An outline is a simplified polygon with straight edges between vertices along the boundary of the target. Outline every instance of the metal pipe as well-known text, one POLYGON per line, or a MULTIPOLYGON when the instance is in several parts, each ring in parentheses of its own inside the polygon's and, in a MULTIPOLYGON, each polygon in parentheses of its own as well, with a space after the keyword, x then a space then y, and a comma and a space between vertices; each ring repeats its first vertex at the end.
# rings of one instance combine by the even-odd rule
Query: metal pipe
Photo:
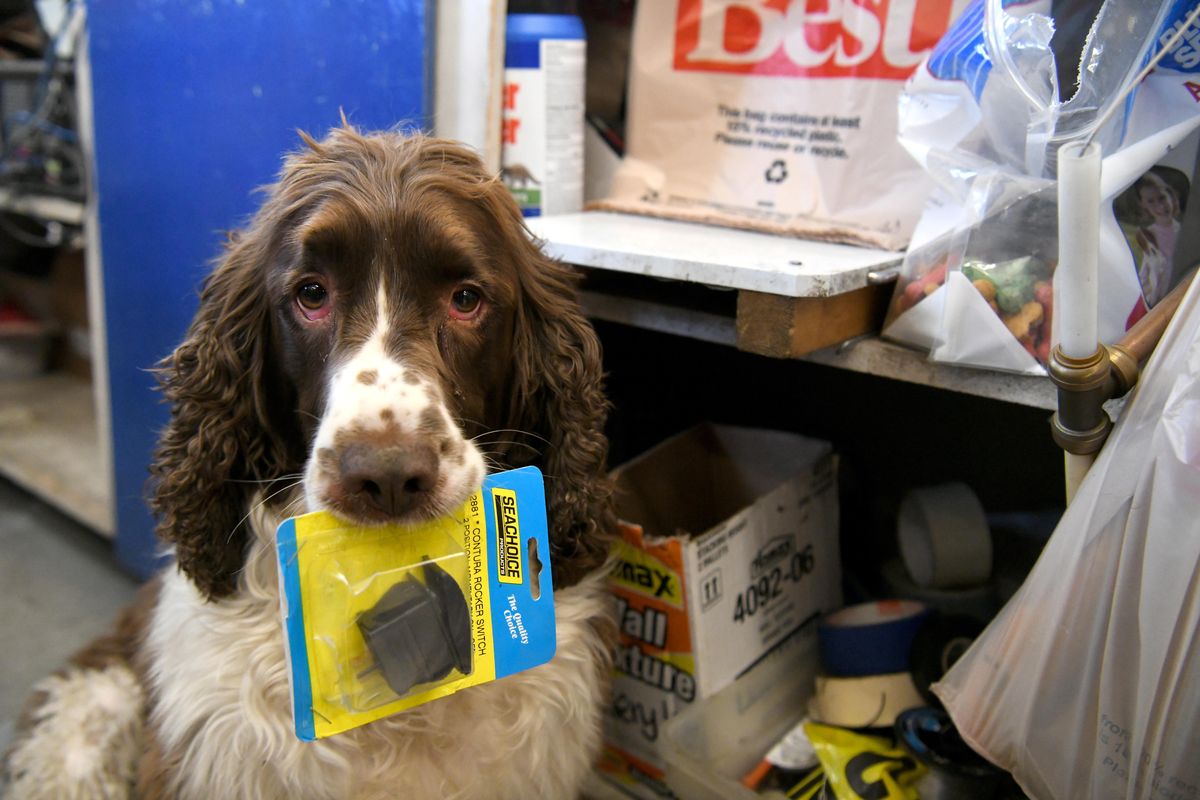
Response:
POLYGON ((1136 363, 1141 364, 1147 360, 1160 339, 1167 325, 1173 317, 1196 273, 1195 267, 1183 279, 1144 316, 1128 330, 1116 346, 1125 351, 1136 363))
POLYGON ((1149 358, 1171 320, 1196 273, 1195 267, 1177 286, 1127 332, 1120 342, 1108 348, 1100 345, 1090 357, 1070 358, 1058 346, 1052 351, 1049 369, 1051 379, 1058 388, 1058 410, 1052 418, 1052 434, 1055 441, 1066 453, 1066 479, 1068 504, 1111 430, 1112 423, 1102 406, 1107 400, 1127 394, 1137 382, 1141 364, 1149 358))
POLYGON ((1113 424, 1101 406, 1110 396, 1110 362, 1107 349, 1101 345, 1091 355, 1084 358, 1074 358, 1065 354, 1060 346, 1056 346, 1051 353, 1049 368, 1050 377, 1058 389, 1058 409, 1052 419, 1052 434, 1056 443, 1067 452, 1078 455, 1092 455, 1100 450, 1113 424))

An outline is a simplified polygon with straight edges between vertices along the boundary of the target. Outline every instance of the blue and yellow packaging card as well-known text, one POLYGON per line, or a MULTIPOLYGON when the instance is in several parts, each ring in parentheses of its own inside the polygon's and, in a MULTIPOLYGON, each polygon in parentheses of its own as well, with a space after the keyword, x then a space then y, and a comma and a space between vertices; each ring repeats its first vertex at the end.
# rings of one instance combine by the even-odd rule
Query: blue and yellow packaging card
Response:
MULTIPOLYGON (((276 534, 282 588, 281 607, 289 658, 296 736, 307 741, 326 737, 477 685, 538 666, 554 657, 556 643, 543 476, 535 467, 490 475, 455 515, 415 526, 354 527, 323 511, 284 520, 276 534), (439 677, 398 694, 394 674, 376 662, 381 650, 367 641, 363 622, 398 596, 432 597, 435 590, 466 614, 451 621, 462 625, 461 649, 438 670, 439 677)), ((396 651, 404 665, 438 663, 436 654, 408 651, 425 649, 428 636, 409 636, 396 651)), ((424 612, 425 606, 410 604, 409 623, 421 632, 448 630, 446 622, 424 612)))

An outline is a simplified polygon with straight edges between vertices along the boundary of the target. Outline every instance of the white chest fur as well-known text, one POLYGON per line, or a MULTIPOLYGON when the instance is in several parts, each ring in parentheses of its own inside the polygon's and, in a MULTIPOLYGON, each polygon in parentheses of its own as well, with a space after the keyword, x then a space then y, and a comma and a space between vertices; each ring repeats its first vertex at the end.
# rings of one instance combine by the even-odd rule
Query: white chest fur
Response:
MULTIPOLYGON (((600 574, 556 594, 557 654, 551 662, 534 670, 477 687, 323 741, 301 743, 293 733, 289 688, 272 551, 257 535, 236 595, 207 604, 188 579, 174 570, 165 576, 148 637, 154 703, 150 719, 164 752, 180 758, 176 789, 180 798, 394 798, 569 798, 576 795, 598 751, 607 653, 595 624, 608 610, 600 574)), ((255 519, 256 534, 273 528, 269 519, 255 519)))

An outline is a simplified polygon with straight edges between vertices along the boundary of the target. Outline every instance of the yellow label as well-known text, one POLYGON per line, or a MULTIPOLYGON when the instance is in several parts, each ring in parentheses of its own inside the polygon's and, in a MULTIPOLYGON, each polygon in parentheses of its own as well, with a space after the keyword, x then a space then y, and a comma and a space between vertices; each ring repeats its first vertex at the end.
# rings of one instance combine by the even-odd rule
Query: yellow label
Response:
POLYGON ((387 528, 347 530, 358 546, 348 553, 335 544, 308 540, 313 534, 345 527, 331 515, 313 514, 297 519, 297 543, 301 574, 321 577, 325 582, 315 590, 345 584, 353 586, 352 604, 330 602, 330 591, 307 591, 302 598, 305 634, 309 642, 337 641, 337 650, 310 645, 312 705, 316 738, 322 738, 454 693, 457 689, 495 680, 485 524, 481 491, 473 495, 456 516, 405 530, 402 536, 387 528), (360 708, 370 705, 371 696, 388 691, 380 672, 369 672, 371 661, 361 636, 347 622, 375 604, 399 574, 426 560, 438 560, 457 581, 472 610, 473 670, 468 676, 454 671, 456 677, 425 690, 365 710, 351 711, 345 701, 360 708), (378 574, 393 574, 391 580, 371 581, 378 574), (437 558, 444 551, 457 556, 437 558))
POLYGON ((497 529, 498 565, 497 573, 499 581, 506 584, 522 584, 522 548, 516 496, 515 492, 505 489, 494 489, 492 492, 497 529))
POLYGON ((480 491, 473 494, 467 503, 464 530, 464 546, 469 558, 467 596, 472 615, 472 634, 473 660, 476 665, 475 682, 481 683, 495 679, 495 670, 493 644, 492 613, 490 590, 486 521, 484 511, 484 493, 480 491))
POLYGON ((610 581, 613 585, 631 590, 677 607, 682 607, 683 601, 682 586, 678 575, 655 557, 633 546, 622 540, 618 540, 613 547, 616 557, 610 573, 610 581))

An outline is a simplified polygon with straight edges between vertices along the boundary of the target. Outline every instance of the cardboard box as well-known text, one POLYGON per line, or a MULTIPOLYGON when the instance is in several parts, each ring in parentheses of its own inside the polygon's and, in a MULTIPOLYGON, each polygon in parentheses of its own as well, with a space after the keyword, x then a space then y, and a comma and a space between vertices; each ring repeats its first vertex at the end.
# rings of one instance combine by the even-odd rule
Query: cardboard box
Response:
POLYGON ((748 670, 770 650, 815 622, 817 615, 841 607, 836 461, 830 444, 782 432, 703 425, 678 435, 616 470, 618 512, 624 524, 609 582, 617 598, 620 629, 606 752, 599 768, 611 779, 642 796, 663 796, 661 741, 666 720, 695 701, 713 695, 748 670))

